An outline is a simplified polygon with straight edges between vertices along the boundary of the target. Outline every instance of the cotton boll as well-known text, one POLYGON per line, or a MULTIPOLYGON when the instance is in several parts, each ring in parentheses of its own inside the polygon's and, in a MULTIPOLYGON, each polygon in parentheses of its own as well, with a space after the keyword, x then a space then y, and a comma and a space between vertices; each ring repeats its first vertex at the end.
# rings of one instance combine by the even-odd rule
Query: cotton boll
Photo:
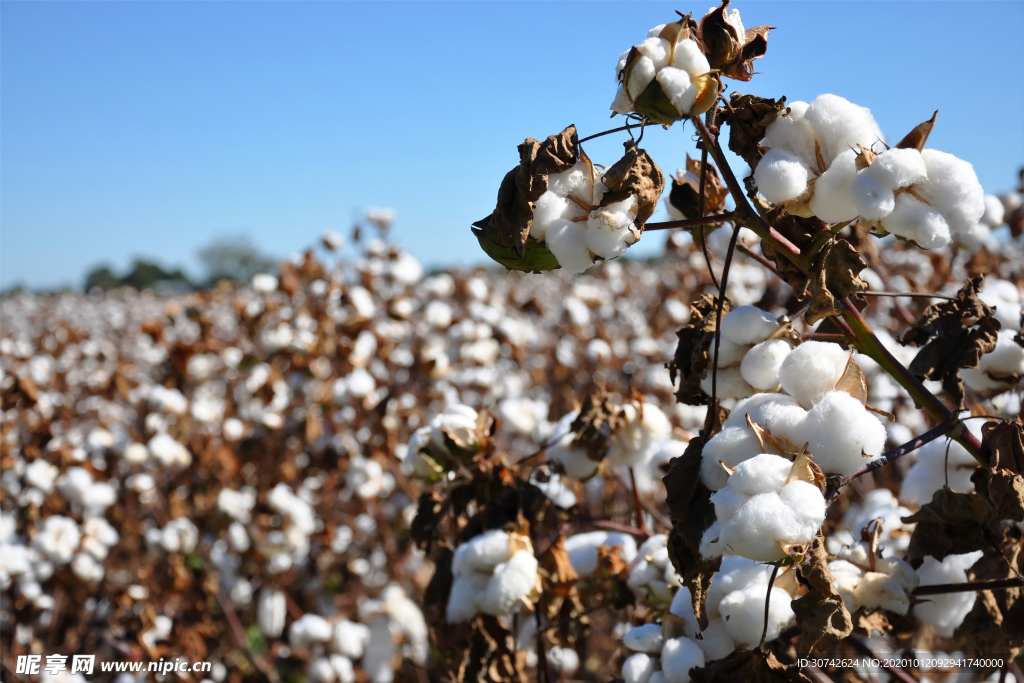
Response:
POLYGON ((322 617, 312 614, 305 614, 293 623, 289 630, 289 642, 294 645, 305 647, 311 644, 328 642, 332 635, 332 628, 329 622, 322 617))
POLYGON ((797 346, 784 360, 780 369, 780 378, 783 389, 798 400, 805 407, 810 408, 826 393, 832 390, 842 376, 849 358, 849 353, 837 344, 828 342, 806 341, 797 346))
POLYGON ((992 228, 1000 226, 1004 221, 1006 213, 1003 204, 998 197, 991 195, 984 195, 985 210, 980 222, 992 228))
POLYGON ((637 467, 647 462, 657 451, 662 443, 671 433, 671 424, 663 412, 656 405, 644 403, 639 408, 630 403, 623 407, 624 425, 611 435, 611 441, 606 459, 610 466, 637 467))
POLYGON ((596 473, 600 463, 590 458, 584 450, 569 448, 576 434, 567 434, 555 444, 547 449, 547 456, 550 461, 561 465, 567 477, 583 480, 589 479, 596 473))
POLYGON ((496 567, 479 602, 480 612, 497 616, 510 614, 517 610, 521 600, 532 592, 536 583, 538 562, 531 552, 519 549, 508 561, 496 567))
POLYGON ((810 210, 820 219, 828 223, 839 223, 855 219, 860 211, 851 200, 851 184, 857 175, 855 150, 846 150, 837 156, 830 167, 818 178, 814 186, 814 193, 809 203, 810 210))
POLYGON ((661 652, 661 664, 665 679, 669 683, 688 683, 691 679, 689 673, 690 669, 696 667, 703 667, 705 663, 705 656, 697 642, 685 637, 666 640, 661 652))
MULTIPOLYGON (((749 349, 748 345, 734 343, 723 336, 719 336, 718 361, 718 365, 719 369, 728 368, 739 364, 747 353, 749 349)), ((714 358, 714 342, 712 339, 709 343, 708 351, 710 360, 714 358)))
POLYGON ((627 201, 617 203, 592 212, 588 219, 585 234, 586 245, 589 250, 600 257, 607 259, 615 258, 622 255, 630 245, 637 241, 635 234, 631 228, 634 216, 629 209, 629 204, 635 204, 635 197, 631 195, 627 201))
POLYGON ((745 381, 739 368, 720 368, 717 373, 717 377, 713 378, 712 371, 708 372, 707 376, 701 380, 700 386, 703 391, 710 396, 712 392, 712 380, 716 383, 716 394, 718 398, 745 398, 751 396, 754 392, 753 388, 745 381))
MULTIPOLYGON (((918 620, 930 624, 941 637, 950 638, 973 607, 976 599, 975 591, 949 594, 927 596, 927 600, 922 599, 914 606, 913 613, 918 620)), ((961 583, 967 580, 966 569, 972 566, 982 555, 982 550, 960 555, 949 555, 941 562, 930 556, 926 556, 918 571, 922 586, 950 583, 961 583)))
POLYGON ((648 655, 644 653, 636 653, 625 660, 622 666, 622 676, 624 683, 650 683, 651 677, 658 669, 658 660, 652 658, 648 655))
POLYGON ((927 169, 922 155, 917 149, 907 149, 891 148, 878 155, 862 173, 869 175, 881 185, 893 191, 903 187, 907 187, 920 182, 927 178, 927 169))
POLYGON ((791 509, 774 492, 756 495, 750 498, 731 519, 722 522, 720 538, 724 547, 736 554, 756 561, 771 562, 784 558, 785 554, 782 546, 794 543, 806 543, 811 539, 801 535, 802 528, 791 509))
POLYGON ((854 591, 854 595, 858 605, 868 609, 881 608, 904 616, 909 608, 909 600, 902 586, 892 578, 880 572, 867 572, 859 581, 854 591))
POLYGON ((705 74, 710 71, 710 66, 707 59, 694 40, 687 38, 675 45, 672 66, 678 69, 685 71, 691 79, 705 74))
POLYGON ((649 37, 640 43, 637 47, 641 54, 648 58, 653 62, 655 70, 660 70, 667 66, 672 47, 668 40, 658 37, 649 37))
POLYGON ((555 672, 559 673, 566 677, 571 678, 578 669, 580 664, 578 655, 573 649, 557 647, 552 647, 547 653, 547 658, 555 672))
POLYGON ((760 393, 738 402, 723 423, 723 428, 736 427, 746 427, 746 416, 749 415, 751 420, 756 424, 766 427, 770 415, 787 406, 794 406, 799 407, 798 401, 791 396, 785 394, 769 393, 760 393))
POLYGON ((611 548, 616 546, 620 548, 620 557, 624 562, 629 563, 636 557, 637 549, 635 541, 632 536, 615 532, 595 531, 570 536, 565 540, 564 545, 570 562, 577 573, 582 577, 593 576, 597 568, 599 547, 611 548))
MULTIPOLYGON (((592 197, 594 180, 592 171, 581 159, 572 168, 557 174, 548 175, 548 190, 558 196, 563 198, 572 195, 590 204, 592 197)), ((573 203, 566 206, 569 212, 562 217, 569 218, 577 217, 586 213, 584 209, 573 203)))
POLYGON ((812 176, 811 172, 799 157, 785 149, 775 148, 769 150, 759 162, 754 172, 754 179, 760 193, 769 201, 776 204, 796 198, 806 191, 808 181, 812 176))
POLYGON ((903 502, 912 505, 922 505, 931 501, 935 493, 947 484, 954 492, 965 493, 973 492, 975 487, 970 477, 979 464, 961 444, 947 439, 940 439, 929 443, 917 450, 917 461, 906 474, 902 483, 899 498, 903 502))
POLYGON ((446 609, 446 621, 450 624, 460 623, 471 620, 479 610, 479 603, 491 577, 486 574, 475 571, 470 571, 455 576, 450 591, 446 609))
POLYGON ((722 556, 726 549, 721 542, 721 523, 716 520, 711 526, 706 529, 702 537, 699 549, 701 556, 706 559, 713 559, 722 556))
POLYGON ((652 562, 648 562, 641 556, 638 564, 634 565, 627 578, 627 585, 634 594, 643 602, 650 604, 662 604, 669 603, 672 598, 672 588, 665 578, 665 571, 652 562))
POLYGON ((748 496, 777 491, 783 487, 792 469, 793 463, 785 458, 777 455, 763 453, 738 464, 728 480, 728 487, 748 496))
POLYGON ((698 93, 697 85, 692 84, 688 73, 684 70, 672 67, 666 67, 657 74, 657 79, 664 93, 680 113, 684 115, 688 114, 695 103, 698 93))
POLYGON ((850 186, 850 200, 860 216, 867 220, 878 220, 883 219, 892 212, 895 207, 895 196, 892 190, 886 186, 865 170, 858 173, 853 180, 850 186))
MULTIPOLYGON (((665 28, 666 24, 660 24, 649 31, 647 35, 648 38, 652 38, 659 37, 662 30, 665 28)), ((628 50, 627 52, 624 54, 628 54, 628 50)))
POLYGON ((494 529, 474 537, 457 548, 452 561, 452 571, 456 576, 474 570, 488 572, 492 570, 499 564, 508 560, 511 556, 510 545, 510 537, 508 533, 499 529, 494 529))
POLYGON ((683 619, 684 623, 684 636, 693 637, 700 631, 699 625, 695 617, 692 601, 692 595, 689 589, 682 585, 676 592, 669 608, 669 613, 683 619))
POLYGON ((824 497, 818 487, 808 482, 798 480, 785 485, 779 492, 780 499, 792 510, 797 522, 801 525, 800 534, 804 537, 813 537, 824 522, 826 513, 826 506, 824 497))
POLYGON ((767 586, 771 573, 771 567, 743 557, 730 556, 723 558, 719 571, 713 576, 711 586, 708 591, 705 604, 709 616, 713 618, 719 614, 719 603, 726 595, 750 585, 760 585, 767 586))
POLYGON ((736 487, 730 485, 720 489, 711 496, 710 501, 715 505, 716 517, 719 520, 728 520, 735 516, 738 511, 750 499, 750 494, 741 493, 736 487))
POLYGON ((805 102, 796 101, 788 105, 788 113, 783 113, 774 120, 765 130, 765 138, 769 147, 787 150, 798 156, 808 166, 815 164, 814 139, 814 133, 805 117, 809 105, 805 102))
POLYGON ((740 306, 727 313, 722 319, 721 337, 739 345, 751 345, 756 344, 764 340, 779 328, 779 324, 776 318, 769 313, 755 306, 740 306))
POLYGON ((882 227, 894 234, 913 241, 923 248, 927 249, 940 248, 949 244, 951 240, 950 226, 943 214, 909 194, 902 194, 896 198, 895 207, 882 223, 882 227))
MULTIPOLYGON (((761 412, 760 419, 754 421, 770 432, 773 437, 784 439, 796 450, 806 443, 805 427, 807 412, 797 404, 792 405, 779 402, 766 404, 761 412)), ((776 396, 782 396, 777 394, 769 394, 776 396)))
POLYGON ((548 226, 563 217, 568 207, 569 201, 549 190, 538 199, 534 207, 534 219, 531 230, 530 236, 538 240, 544 238, 548 226))
POLYGON ((635 652, 639 652, 655 654, 660 652, 664 641, 662 634, 662 628, 660 625, 651 623, 631 628, 625 635, 622 640, 624 645, 635 652))
MULTIPOLYGON (((731 593, 723 598, 718 607, 720 613, 729 633, 736 642, 742 646, 753 648, 759 644, 764 626, 765 601, 767 592, 763 585, 752 585, 731 593)), ((778 587, 773 587, 770 594, 768 625, 766 640, 772 640, 778 637, 784 627, 795 616, 790 605, 792 598, 786 591, 778 587)))
POLYGON ((878 571, 891 577, 908 594, 917 588, 920 584, 920 579, 917 573, 908 563, 897 557, 885 557, 881 558, 877 558, 875 566, 878 571))
POLYGON ((654 79, 657 70, 654 61, 647 56, 643 56, 634 62, 633 66, 630 72, 626 87, 630 99, 634 101, 639 97, 654 79))
POLYGON ((546 244, 558 261, 561 267, 572 273, 581 273, 593 264, 593 260, 586 242, 586 230, 577 223, 560 219, 548 226, 546 233, 546 244))
POLYGON ((335 624, 332 643, 333 650, 351 659, 357 659, 362 656, 370 636, 370 629, 365 625, 360 623, 342 619, 335 624))
POLYGON ((805 117, 814 132, 815 138, 819 142, 821 154, 827 168, 831 165, 835 158, 848 149, 862 145, 867 148, 884 139, 881 132, 868 109, 854 104, 844 98, 830 94, 824 94, 815 99, 806 111, 805 117))
POLYGON ((928 179, 917 186, 919 194, 935 209, 943 215, 952 233, 967 233, 979 222, 985 211, 984 193, 971 164, 950 154, 927 148, 921 153, 927 169, 928 179))
POLYGON ((843 391, 828 392, 808 413, 804 429, 810 452, 823 471, 830 474, 851 474, 865 465, 870 459, 881 455, 887 438, 884 426, 859 401, 843 391))
POLYGON ((780 379, 780 370, 783 362, 791 350, 789 343, 784 340, 775 339, 762 342, 756 345, 745 355, 740 368, 743 379, 755 389, 766 391, 773 389, 779 385, 780 379))
POLYGON ((701 480, 710 490, 716 491, 726 486, 729 476, 720 463, 733 467, 761 453, 761 446, 754 433, 748 427, 726 427, 706 443, 702 453, 701 480))
POLYGON ((703 638, 698 643, 704 653, 706 662, 710 662, 727 657, 736 649, 736 644, 729 631, 724 621, 719 618, 715 618, 710 621, 708 627, 702 632, 703 638))
POLYGON ((633 110, 633 106, 623 85, 619 84, 617 88, 616 93, 610 108, 615 114, 627 114, 633 110))

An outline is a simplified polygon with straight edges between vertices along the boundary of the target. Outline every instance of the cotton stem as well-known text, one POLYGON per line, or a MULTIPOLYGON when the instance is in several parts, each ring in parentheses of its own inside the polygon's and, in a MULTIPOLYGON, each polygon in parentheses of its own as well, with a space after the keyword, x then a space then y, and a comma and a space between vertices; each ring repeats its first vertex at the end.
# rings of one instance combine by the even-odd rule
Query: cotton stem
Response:
POLYGON ((768 627, 770 610, 770 601, 772 589, 779 570, 779 564, 775 564, 767 587, 764 616, 764 624, 761 638, 759 646, 759 650, 763 652, 764 650, 768 627))

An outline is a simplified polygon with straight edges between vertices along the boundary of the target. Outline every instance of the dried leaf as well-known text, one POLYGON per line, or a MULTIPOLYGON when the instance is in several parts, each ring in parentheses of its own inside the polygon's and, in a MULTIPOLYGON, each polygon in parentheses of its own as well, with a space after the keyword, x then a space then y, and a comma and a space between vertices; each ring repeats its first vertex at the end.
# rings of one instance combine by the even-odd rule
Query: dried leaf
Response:
MULTIPOLYGON (((680 171, 677 176, 672 177, 672 184, 668 198, 668 202, 686 218, 697 218, 700 212, 700 187, 701 165, 700 160, 692 159, 687 154, 686 173, 680 171)), ((708 161, 704 197, 704 215, 714 215, 725 210, 728 189, 721 180, 715 165, 708 161)))
POLYGON ((411 537, 418 547, 428 552, 431 546, 439 537, 441 524, 446 512, 447 506, 444 497, 438 492, 425 492, 420 495, 418 505, 417 514, 411 525, 410 532, 411 537))
POLYGON ((833 585, 834 578, 828 567, 828 559, 823 535, 819 532, 814 539, 809 558, 796 567, 801 582, 810 588, 805 595, 792 602, 792 607, 801 630, 800 653, 805 654, 815 651, 822 652, 831 649, 852 632, 853 623, 849 612, 833 585))
POLYGON ((994 350, 1001 324, 993 317, 995 311, 978 298, 982 283, 982 276, 969 279, 953 300, 945 300, 929 306, 915 325, 897 341, 904 345, 912 343, 922 347, 908 368, 921 379, 941 380, 943 388, 951 396, 958 407, 963 404, 964 390, 959 368, 977 368, 982 355, 994 350))
POLYGON ((869 289, 869 284, 860 278, 859 273, 868 266, 861 254, 845 240, 840 239, 829 242, 822 246, 818 254, 810 284, 812 299, 805 318, 810 325, 829 315, 841 315, 843 311, 842 300, 851 295, 869 289))
POLYGON ((665 186, 664 175, 645 150, 637 148, 634 140, 629 140, 624 143, 625 153, 622 158, 605 171, 602 177, 602 181, 608 189, 603 196, 600 206, 605 206, 625 200, 631 195, 637 196, 638 213, 634 223, 640 230, 654 212, 665 186))
POLYGON ((496 617, 488 615, 480 615, 472 623, 472 636, 458 669, 457 683, 503 683, 509 681, 519 681, 524 683, 528 680, 525 673, 525 651, 517 657, 515 638, 496 617))
POLYGON ((992 527, 994 511, 991 501, 976 492, 958 493, 944 487, 935 493, 931 502, 924 505, 913 515, 901 518, 904 523, 917 525, 911 537, 908 553, 908 562, 915 567, 919 566, 925 556, 931 555, 940 561, 950 554, 963 554, 982 549, 987 539, 998 539, 998 532, 992 527))
POLYGON ((899 149, 917 149, 919 152, 923 150, 937 119, 938 110, 936 110, 930 120, 920 123, 898 143, 894 146, 899 149))
POLYGON ((867 405, 868 393, 866 377, 860 367, 854 359, 855 355, 852 351, 842 375, 836 384, 835 390, 844 391, 860 401, 862 404, 867 405))
MULTIPOLYGON (((691 405, 707 405, 710 398, 700 387, 700 383, 709 370, 713 360, 713 349, 710 349, 716 327, 716 315, 717 299, 713 295, 707 294, 692 305, 689 324, 677 331, 678 343, 673 360, 667 364, 673 385, 679 377, 679 387, 676 391, 677 401, 691 405)), ((731 310, 730 302, 724 301, 723 316, 731 310)))
POLYGON ((671 460, 664 482, 667 493, 667 502, 673 524, 668 543, 669 555, 684 585, 690 590, 694 613, 703 629, 708 625, 708 617, 704 608, 704 602, 714 574, 721 565, 720 557, 709 561, 700 555, 700 543, 704 533, 715 520, 714 508, 710 500, 711 492, 700 480, 701 451, 706 438, 701 434, 690 441, 683 455, 671 460))
POLYGON ((590 459, 599 462, 603 460, 609 449, 611 436, 623 423, 621 408, 612 402, 608 393, 602 389, 598 389, 585 398, 576 418, 569 429, 576 434, 571 446, 584 449, 590 459))
MULTIPOLYGON (((965 647, 965 651, 984 653, 988 656, 1003 657, 1008 661, 1015 659, 1024 645, 1024 592, 1020 586, 994 591, 979 591, 973 608, 955 632, 956 639, 965 647)), ((1019 577, 1021 567, 1021 535, 1018 527, 1007 525, 1009 531, 998 548, 986 546, 984 556, 968 570, 968 581, 1005 579, 1019 577)))
POLYGON ((714 661, 703 667, 690 669, 690 678, 693 683, 812 683, 810 678, 803 674, 798 666, 781 664, 772 652, 739 649, 722 659, 714 661))
POLYGON ((728 148, 738 155, 754 170, 766 150, 758 144, 764 139, 766 129, 786 108, 784 96, 778 100, 733 92, 728 105, 717 110, 717 119, 728 124, 730 128, 728 148))
POLYGON ((813 460, 805 444, 796 455, 787 482, 792 481, 802 481, 814 484, 824 493, 827 485, 827 479, 822 469, 813 460))
POLYGON ((1013 421, 1007 420, 986 424, 983 428, 983 445, 989 450, 989 467, 979 469, 971 476, 978 493, 987 496, 992 502, 995 508, 995 519, 1000 520, 1007 519, 1017 521, 1024 521, 1024 442, 1024 424, 1019 416, 1013 421))
POLYGON ((883 610, 876 610, 866 614, 863 607, 854 614, 854 628, 858 635, 863 635, 867 637, 872 637, 874 631, 883 636, 893 629, 883 610))
POLYGON ((538 600, 538 608, 542 616, 552 625, 547 632, 550 639, 560 646, 571 646, 582 634, 589 621, 582 603, 577 585, 578 576, 570 561, 564 547, 564 536, 559 536, 540 559, 540 574, 542 578, 542 590, 538 600))

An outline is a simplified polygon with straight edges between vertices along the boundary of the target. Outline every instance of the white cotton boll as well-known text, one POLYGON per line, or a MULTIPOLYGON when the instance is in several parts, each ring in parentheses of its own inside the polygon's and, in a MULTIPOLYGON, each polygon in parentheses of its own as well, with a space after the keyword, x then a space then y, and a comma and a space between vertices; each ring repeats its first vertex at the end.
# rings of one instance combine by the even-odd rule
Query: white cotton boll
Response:
POLYGON ((592 211, 587 220, 587 228, 585 232, 586 243, 590 251, 607 260, 624 254, 628 246, 636 242, 634 234, 629 228, 633 223, 634 214, 632 212, 636 204, 636 195, 630 195, 626 200, 592 211))
POLYGON ((798 480, 785 485, 779 492, 780 499, 790 508, 801 527, 800 533, 805 537, 814 536, 825 520, 826 508, 824 497, 818 487, 808 482, 798 480))
POLYGON ((488 572, 492 570, 499 564, 505 562, 511 557, 510 546, 510 537, 508 533, 499 529, 494 529, 474 537, 456 549, 452 562, 452 571, 456 576, 474 570, 488 572))
POLYGON ((689 76, 692 79, 710 72, 710 66, 708 60, 694 40, 688 38, 676 44, 672 64, 676 69, 680 69, 686 72, 689 76))
POLYGON ((1005 216, 1005 210, 1003 204, 997 196, 991 195, 985 195, 984 200, 985 210, 980 221, 991 228, 995 228, 999 226, 1004 222, 1005 216))
POLYGON ((727 427, 710 439, 705 445, 702 453, 701 480, 711 491, 716 491, 726 486, 729 476, 720 463, 733 467, 761 453, 761 446, 754 433, 749 428, 745 427, 727 427))
MULTIPOLYGON (((767 592, 764 585, 752 585, 731 593, 724 597, 717 607, 729 633, 738 644, 750 648, 755 647, 759 644, 764 626, 765 601, 767 592)), ((786 591, 778 587, 773 587, 770 594, 768 625, 766 640, 772 640, 778 637, 784 627, 795 616, 790 605, 792 598, 786 591)))
POLYGON ((859 401, 843 391, 830 391, 808 412, 804 429, 805 437, 815 461, 827 474, 852 474, 883 452, 887 436, 884 426, 859 401))
POLYGON ((891 213, 895 207, 895 196, 893 191, 880 182, 872 175, 862 170, 856 176, 850 185, 850 200, 860 216, 867 220, 882 220, 891 213))
POLYGON ((799 157, 785 149, 775 148, 769 150, 759 162, 754 172, 754 177, 758 190, 768 201, 777 204, 796 198, 807 190, 807 182, 812 176, 811 172, 799 157))
POLYGON ((566 435, 546 450, 549 461, 559 464, 564 470, 566 476, 580 480, 590 479, 596 472, 600 463, 590 458, 584 450, 569 448, 576 435, 571 433, 566 435))
POLYGON ((255 274, 251 281, 251 285, 254 290, 261 294, 267 294, 275 291, 278 287, 278 279, 273 275, 262 273, 255 274))
POLYGON ((971 164, 950 154, 932 149, 925 149, 922 154, 927 170, 927 180, 919 184, 916 189, 929 205, 942 214, 953 233, 968 233, 979 222, 985 211, 984 193, 971 164))
MULTIPOLYGON (((974 591, 957 593, 925 596, 919 599, 913 610, 914 615, 918 620, 931 625, 939 636, 950 638, 973 607, 977 595, 974 591)), ((931 556, 926 556, 918 570, 922 586, 940 584, 965 582, 967 578, 965 570, 973 565, 983 555, 982 550, 967 554, 947 556, 941 563, 931 556)))
POLYGON ((917 149, 906 149, 892 148, 881 153, 872 161, 871 165, 862 172, 872 177, 879 183, 890 190, 895 190, 921 182, 927 177, 927 169, 922 155, 917 149))
POLYGON ((547 658, 553 669, 567 677, 571 678, 578 669, 580 664, 578 654, 571 648, 552 647, 547 653, 547 658))
POLYGON ((730 556, 723 558, 719 571, 713 576, 711 586, 708 591, 705 604, 709 617, 713 618, 719 614, 719 603, 726 595, 750 585, 762 585, 767 586, 772 571, 771 567, 743 557, 730 556))
POLYGON ((343 619, 335 623, 332 642, 332 648, 335 652, 352 659, 357 659, 361 657, 369 640, 370 632, 368 627, 360 623, 343 619))
POLYGON ((845 370, 850 354, 839 345, 830 342, 806 341, 797 346, 784 360, 780 369, 780 379, 783 389, 798 400, 802 406, 808 408, 814 405, 820 398, 833 389, 845 370))
MULTIPOLYGON (((764 427, 775 437, 785 439, 795 448, 799 448, 806 442, 805 427, 807 411, 797 404, 792 405, 780 403, 767 403, 761 411, 760 419, 755 422, 764 427)), ((776 396, 781 396, 777 394, 769 394, 776 396)))
POLYGON ((645 57, 650 58, 654 65, 655 70, 660 70, 667 66, 672 47, 668 40, 658 37, 648 37, 636 47, 645 57))
POLYGON ((748 496, 777 491, 784 486, 793 466, 792 462, 785 458, 777 455, 763 453, 738 464, 728 480, 728 487, 748 496))
POLYGON ((389 622, 389 618, 384 615, 378 615, 371 625, 370 638, 361 661, 361 667, 371 683, 391 683, 394 678, 394 672, 392 664, 395 654, 396 646, 389 622))
POLYGON ((683 619, 684 623, 684 636, 693 637, 700 631, 699 625, 695 617, 692 602, 692 595, 689 589, 682 585, 676 592, 669 608, 669 613, 683 619))
POLYGON ((657 74, 657 79, 664 93, 680 113, 684 115, 688 114, 695 103, 698 93, 698 87, 691 83, 691 79, 685 70, 672 67, 666 67, 657 74))
POLYGON ((283 631, 286 613, 286 600, 283 591, 265 588, 261 591, 257 606, 257 622, 264 636, 269 639, 275 639, 280 637, 283 631))
POLYGON ((857 217, 858 209, 851 200, 851 184, 857 175, 855 150, 847 150, 836 157, 829 168, 819 177, 814 186, 814 194, 809 203, 810 210, 819 218, 828 223, 838 223, 848 221, 857 217))
POLYGON ((664 641, 662 633, 662 628, 659 624, 650 623, 631 628, 623 637, 623 645, 635 652, 640 652, 652 654, 660 652, 664 641))
POLYGON ((1016 334, 1013 327, 1009 329, 1003 329, 998 334, 996 347, 990 352, 982 356, 979 366, 979 370, 997 375, 1024 374, 1024 348, 1015 340, 1016 334))
POLYGON ((771 393, 759 393, 738 402, 723 423, 723 428, 738 427, 746 427, 746 418, 748 414, 753 422, 767 428, 767 420, 778 411, 783 408, 789 406, 799 407, 798 401, 791 396, 785 394, 771 393))
POLYGON ((622 676, 624 683, 650 683, 651 677, 658 669, 658 660, 652 658, 648 655, 644 653, 636 653, 625 660, 622 666, 622 676))
POLYGON ((719 618, 715 618, 710 621, 708 626, 702 633, 703 638, 698 643, 704 653, 706 662, 710 662, 727 657, 736 649, 736 644, 730 633, 724 621, 719 618))
POLYGON ((633 110, 633 106, 623 85, 619 84, 617 88, 616 93, 610 108, 614 113, 621 114, 627 114, 633 110))
POLYGON ((858 567, 845 560, 836 560, 827 564, 833 576, 833 586, 839 594, 844 604, 851 613, 859 607, 857 602, 856 589, 864 572, 858 567))
POLYGON ((881 608, 904 616, 909 608, 909 600, 902 586, 891 577, 879 572, 866 572, 853 591, 857 604, 868 609, 881 608))
POLYGON ((730 520, 749 499, 750 495, 739 491, 736 487, 730 485, 720 489, 713 494, 710 499, 715 506, 716 518, 723 521, 730 520))
POLYGON ((745 381, 755 389, 765 391, 773 389, 780 384, 780 370, 783 362, 792 349, 786 340, 775 339, 762 342, 756 345, 745 355, 740 367, 741 373, 745 381))
POLYGON ((755 306, 740 306, 727 313, 722 319, 721 337, 739 345, 751 345, 756 344, 764 340, 779 328, 779 324, 776 318, 769 313, 755 306))
POLYGON ((713 377, 711 370, 701 381, 700 386, 703 391, 710 396, 712 392, 712 382, 715 382, 716 394, 718 398, 746 398, 755 393, 753 389, 744 379, 739 367, 725 368, 720 367, 717 373, 717 377, 713 377))
POLYGON ((85 553, 77 553, 71 563, 71 567, 73 572, 78 578, 87 583, 97 583, 103 579, 105 572, 103 565, 98 562, 91 554, 85 553))
POLYGON ((23 477, 26 484, 35 487, 44 493, 48 494, 52 492, 54 488, 54 483, 59 473, 59 469, 55 466, 42 459, 37 459, 30 463, 25 469, 23 477))
POLYGON ((187 467, 191 462, 192 456, 186 447, 178 442, 167 433, 159 433, 150 440, 147 445, 148 452, 164 467, 187 467))
MULTIPOLYGON (((727 339, 723 336, 720 336, 718 350, 718 365, 719 369, 728 368, 739 364, 749 350, 749 345, 735 343, 727 339)), ((715 346, 713 338, 709 343, 708 351, 710 360, 714 358, 715 346)))
POLYGON ((611 435, 611 441, 606 459, 611 466, 638 467, 650 460, 658 450, 662 442, 671 434, 672 426, 665 414, 655 405, 645 402, 638 408, 632 404, 627 404, 623 409, 624 425, 611 435))
POLYGON ((988 305, 996 308, 995 317, 1001 323, 1003 331, 1020 329, 1022 309, 1021 294, 1016 285, 1008 281, 990 277, 985 280, 984 285, 979 294, 979 298, 988 305))
POLYGON ((640 557, 638 562, 631 570, 627 579, 627 585, 634 594, 643 602, 650 604, 661 604, 670 603, 672 596, 672 588, 666 580, 664 570, 640 557))
MULTIPOLYGON (((659 37, 662 30, 665 28, 666 24, 660 24, 649 31, 647 35, 648 38, 659 37)), ((628 50, 627 52, 623 54, 628 54, 628 50)))
POLYGON ((559 220, 548 226, 546 234, 546 243, 548 247, 555 256, 560 266, 571 273, 581 273, 593 264, 593 260, 586 242, 586 229, 571 221, 559 220))
POLYGON ((669 683, 688 683, 691 679, 689 673, 690 669, 696 667, 703 667, 705 663, 704 653, 698 643, 686 637, 666 640, 661 653, 661 664, 665 679, 669 683))
POLYGON ((307 673, 308 680, 312 683, 333 683, 336 679, 336 675, 328 657, 319 657, 311 662, 308 666, 307 673))
POLYGON ((885 557, 876 559, 876 570, 891 577, 908 594, 920 585, 920 579, 916 571, 905 561, 897 557, 885 557))
POLYGON ((895 207, 882 223, 882 227, 893 234, 913 241, 923 248, 927 249, 940 248, 949 244, 951 240, 950 226, 943 214, 909 194, 902 194, 896 198, 895 207))
POLYGON ((801 535, 802 527, 797 521, 793 512, 780 498, 777 493, 764 493, 751 497, 731 519, 722 521, 720 541, 725 548, 736 554, 757 561, 770 562, 785 558, 785 553, 782 546, 794 543, 807 543, 810 539, 801 535))
POLYGON ((450 624, 466 622, 473 618, 479 610, 479 603, 490 579, 490 575, 472 570, 455 576, 450 591, 446 609, 446 621, 450 624))
POLYGON ((317 643, 327 643, 331 638, 333 630, 330 623, 322 617, 312 614, 305 614, 293 623, 289 629, 289 642, 293 645, 304 647, 317 643))
POLYGON ((869 148, 874 144, 885 139, 868 109, 854 104, 844 98, 830 94, 824 94, 815 99, 806 111, 805 117, 815 134, 826 167, 830 166, 835 158, 844 151, 862 145, 869 148))
POLYGON ((796 155, 807 165, 815 164, 814 141, 814 133, 805 117, 809 105, 805 102, 796 101, 788 105, 789 112, 779 116, 765 129, 765 139, 769 147, 787 150, 796 155))
POLYGON ((557 506, 563 509, 569 509, 576 505, 577 499, 574 493, 562 480, 558 474, 551 474, 548 481, 544 482, 535 477, 531 477, 531 483, 543 492, 545 496, 557 506))
POLYGON ((515 612, 523 599, 532 592, 536 583, 538 562, 531 552, 524 550, 519 550, 505 563, 498 565, 495 569, 480 600, 479 607, 481 612, 493 615, 506 615, 515 612))
POLYGON ((593 576, 597 568, 599 547, 620 547, 620 558, 628 564, 637 556, 637 546, 632 536, 616 532, 597 531, 573 535, 567 538, 564 543, 565 550, 574 569, 581 577, 593 576))
POLYGON ((927 444, 917 450, 917 461, 906 474, 901 485, 899 500, 911 505, 922 505, 931 501, 935 493, 947 484, 954 492, 967 493, 975 490, 971 477, 978 463, 962 445, 948 439, 938 439, 927 444))
POLYGON ((558 220, 563 218, 568 208, 569 201, 548 189, 534 204, 534 217, 530 236, 538 240, 544 238, 548 226, 558 220))
POLYGON ((643 56, 634 62, 633 66, 630 72, 626 87, 629 96, 634 101, 641 95, 655 77, 656 69, 654 62, 650 57, 643 56))

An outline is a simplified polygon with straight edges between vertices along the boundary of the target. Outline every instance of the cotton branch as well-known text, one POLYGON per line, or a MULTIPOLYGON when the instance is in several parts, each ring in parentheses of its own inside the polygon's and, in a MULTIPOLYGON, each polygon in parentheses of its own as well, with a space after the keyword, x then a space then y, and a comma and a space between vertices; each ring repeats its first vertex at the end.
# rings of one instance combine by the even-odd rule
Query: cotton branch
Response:
POLYGON ((724 222, 731 219, 735 216, 735 212, 726 212, 721 214, 717 214, 700 218, 695 218, 672 221, 658 222, 649 222, 644 225, 644 232, 655 230, 663 230, 681 228, 689 228, 724 222))

